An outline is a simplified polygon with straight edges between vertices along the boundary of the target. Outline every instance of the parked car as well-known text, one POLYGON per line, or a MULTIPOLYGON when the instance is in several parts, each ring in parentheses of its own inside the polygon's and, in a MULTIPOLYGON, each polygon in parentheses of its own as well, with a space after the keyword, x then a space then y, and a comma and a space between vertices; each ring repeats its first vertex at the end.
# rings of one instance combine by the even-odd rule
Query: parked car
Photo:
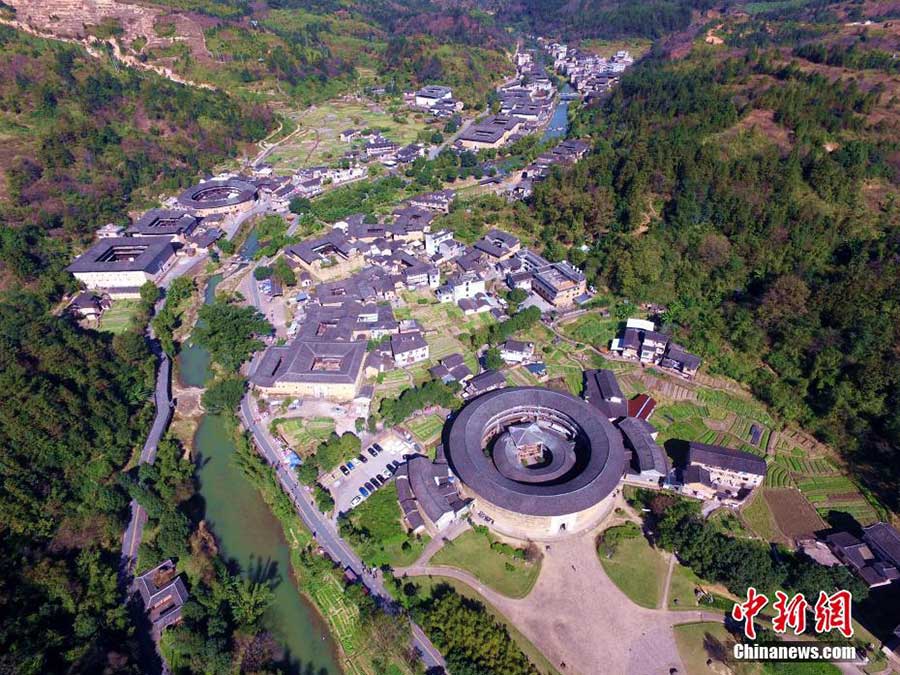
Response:
POLYGON ((346 464, 347 468, 351 470, 352 470, 355 466, 352 461, 348 461, 346 464))
POLYGON ((374 449, 373 447, 368 447, 367 451, 370 456, 374 458, 377 457, 377 453, 374 449))
POLYGON ((396 472, 399 468, 401 466, 402 462, 395 460, 391 462, 390 462, 388 466, 389 468, 392 472, 396 472))
POLYGON ((351 501, 350 506, 353 507, 357 505, 362 501, 362 497, 358 495, 354 497, 351 501))
POLYGON ((367 463, 368 461, 368 459, 361 453, 362 454, 358 455, 358 460, 362 463, 367 463))
POLYGON ((359 491, 363 498, 367 497, 369 495, 369 491, 364 487, 359 487, 359 491))
POLYGON ((374 492, 376 488, 370 481, 365 481, 364 486, 368 491, 373 492, 374 492))
POLYGON ((383 481, 380 476, 380 475, 377 474, 371 478, 371 482, 377 487, 379 487, 383 485, 383 481))
POLYGON ((345 475, 349 475, 350 471, 348 467, 347 466, 342 464, 340 467, 340 471, 345 475))
POLYGON ((387 469, 386 469, 382 472, 381 477, 383 481, 386 481, 390 479, 392 475, 391 471, 387 469))
POLYGON ((372 446, 376 453, 380 453, 384 451, 382 447, 379 443, 374 443, 372 446))

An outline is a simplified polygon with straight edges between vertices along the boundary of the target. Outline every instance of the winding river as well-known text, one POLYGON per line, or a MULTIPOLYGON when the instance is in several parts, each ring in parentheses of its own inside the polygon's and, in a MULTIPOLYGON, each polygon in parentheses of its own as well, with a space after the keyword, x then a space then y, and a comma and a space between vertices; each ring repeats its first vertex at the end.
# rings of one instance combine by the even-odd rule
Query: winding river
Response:
MULTIPOLYGON (((290 553, 281 526, 259 494, 232 460, 235 450, 233 440, 220 416, 204 415, 195 436, 195 449, 198 454, 200 492, 205 502, 205 516, 215 534, 223 556, 237 562, 244 573, 257 580, 270 582, 274 588, 274 602, 265 619, 265 623, 284 649, 283 671, 298 675, 310 673, 317 675, 340 673, 336 646, 331 637, 327 626, 315 609, 299 592, 290 570, 290 553)), ((179 370, 182 384, 202 387, 210 376, 210 358, 207 351, 195 345, 185 345, 179 357, 179 370)), ((212 303, 221 275, 211 278, 206 290, 205 303, 212 303)))

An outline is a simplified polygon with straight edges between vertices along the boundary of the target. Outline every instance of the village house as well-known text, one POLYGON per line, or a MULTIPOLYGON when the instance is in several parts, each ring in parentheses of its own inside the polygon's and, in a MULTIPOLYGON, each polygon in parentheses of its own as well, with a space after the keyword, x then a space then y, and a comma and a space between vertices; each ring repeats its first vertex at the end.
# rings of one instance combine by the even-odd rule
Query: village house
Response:
POLYGON ((534 351, 534 344, 531 342, 526 342, 508 339, 500 347, 500 357, 508 364, 519 364, 529 360, 533 357, 534 351))
POLYGON ((601 369, 584 371, 584 384, 582 396, 584 400, 600 411, 608 420, 614 420, 626 416, 628 411, 627 402, 614 374, 611 370, 601 369))
POLYGON ((407 202, 412 206, 436 212, 445 213, 449 213, 452 204, 455 198, 455 191, 448 189, 421 194, 411 197, 407 202))
POLYGON ((766 475, 767 467, 765 460, 759 456, 746 452, 729 448, 691 441, 688 448, 687 465, 701 468, 708 472, 710 482, 720 491, 737 495, 744 491, 749 491, 761 484, 766 475))
POLYGON ((506 386, 506 382, 505 378, 501 372, 494 370, 487 370, 472 377, 468 382, 463 392, 463 397, 467 399, 473 398, 480 395, 506 386))
POLYGON ((518 238, 510 234, 497 229, 491 229, 482 238, 475 242, 474 248, 484 253, 497 262, 507 260, 517 253, 520 249, 520 242, 518 238))
POLYGON ((455 381, 464 383, 472 377, 472 372, 465 363, 462 355, 458 353, 454 353, 440 360, 439 364, 428 370, 433 378, 442 380, 446 384, 455 381))
POLYGON ((880 522, 863 529, 863 540, 848 532, 837 532, 826 536, 825 542, 840 562, 847 566, 871 588, 887 585, 900 578, 900 533, 888 524, 880 522))
POLYGON ((485 279, 479 274, 475 272, 468 272, 450 277, 445 284, 439 287, 436 291, 436 297, 441 302, 458 302, 463 299, 472 298, 479 294, 486 293, 485 283, 485 279))
POLYGON ((429 359, 429 346, 420 333, 416 332, 392 335, 390 339, 391 352, 395 362, 398 367, 406 367, 415 363, 429 359))
POLYGON ((415 92, 415 106, 422 108, 430 108, 442 101, 452 100, 452 88, 439 85, 428 85, 415 92))
POLYGON ((631 452, 629 478, 638 478, 654 485, 659 485, 667 479, 670 469, 669 463, 665 451, 656 441, 658 433, 654 427, 644 420, 634 417, 625 417, 619 421, 617 425, 623 436, 626 448, 631 452))

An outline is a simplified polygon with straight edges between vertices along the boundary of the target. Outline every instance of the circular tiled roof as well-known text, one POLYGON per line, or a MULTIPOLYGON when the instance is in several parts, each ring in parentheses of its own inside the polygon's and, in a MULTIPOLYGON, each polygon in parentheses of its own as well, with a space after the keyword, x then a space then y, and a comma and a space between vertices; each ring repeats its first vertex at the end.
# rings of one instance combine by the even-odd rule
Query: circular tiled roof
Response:
POLYGON ((258 189, 251 183, 237 179, 220 179, 207 181, 185 190, 178 198, 179 204, 187 208, 200 209, 208 209, 219 208, 237 205, 255 199, 258 189))
POLYGON ((445 445, 447 458, 454 472, 466 486, 490 503, 514 512, 535 516, 559 516, 578 512, 594 506, 612 492, 624 472, 624 449, 620 435, 608 420, 583 401, 568 394, 539 387, 515 387, 492 391, 475 399, 466 405, 453 421, 445 445), (496 441, 510 425, 538 418, 546 425, 574 436, 574 446, 566 451, 569 455, 564 462, 554 453, 547 471, 522 469, 528 476, 517 481, 507 456, 494 457, 483 447, 496 441))

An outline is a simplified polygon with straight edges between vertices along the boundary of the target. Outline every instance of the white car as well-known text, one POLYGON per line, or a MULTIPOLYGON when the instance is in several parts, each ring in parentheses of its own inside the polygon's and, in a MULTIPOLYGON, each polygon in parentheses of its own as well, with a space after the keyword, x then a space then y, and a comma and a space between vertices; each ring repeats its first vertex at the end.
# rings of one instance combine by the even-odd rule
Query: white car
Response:
POLYGON ((350 507, 354 507, 357 505, 362 501, 362 497, 358 495, 351 500, 350 507))

